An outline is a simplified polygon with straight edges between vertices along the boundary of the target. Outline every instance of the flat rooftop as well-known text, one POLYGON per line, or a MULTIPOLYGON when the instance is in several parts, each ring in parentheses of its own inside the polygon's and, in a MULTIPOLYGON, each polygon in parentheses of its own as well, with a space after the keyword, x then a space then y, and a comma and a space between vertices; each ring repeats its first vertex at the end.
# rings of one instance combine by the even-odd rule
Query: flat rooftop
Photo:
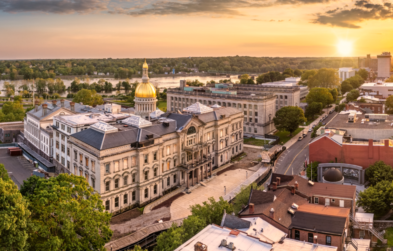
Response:
POLYGON ((84 114, 73 115, 69 115, 57 116, 54 118, 68 125, 74 126, 81 125, 90 125, 96 123, 100 121, 109 122, 124 119, 130 116, 129 114, 122 114, 124 113, 115 114, 109 113, 106 115, 103 113, 82 113, 84 114))
POLYGON ((310 213, 319 214, 330 216, 341 217, 348 217, 350 212, 350 208, 345 208, 335 207, 325 206, 317 204, 303 204, 305 205, 300 205, 297 211, 298 212, 306 212, 310 213))
POLYGON ((393 87, 393 83, 389 82, 381 83, 377 83, 372 82, 368 83, 364 83, 364 84, 360 86, 360 90, 361 88, 370 87, 393 87))
POLYGON ((337 247, 333 246, 329 246, 320 244, 315 244, 303 241, 302 241, 287 238, 285 239, 284 239, 283 243, 276 243, 273 245, 274 251, 333 251, 337 250, 337 247))
POLYGON ((393 128, 391 125, 393 122, 393 116, 391 115, 388 116, 386 121, 384 122, 370 122, 367 118, 366 120, 365 115, 360 115, 358 114, 356 115, 357 119, 355 122, 348 122, 348 115, 350 114, 338 114, 336 117, 327 124, 327 128, 344 129, 351 129, 349 128, 358 129, 358 128, 365 129, 389 129, 393 130, 393 128))

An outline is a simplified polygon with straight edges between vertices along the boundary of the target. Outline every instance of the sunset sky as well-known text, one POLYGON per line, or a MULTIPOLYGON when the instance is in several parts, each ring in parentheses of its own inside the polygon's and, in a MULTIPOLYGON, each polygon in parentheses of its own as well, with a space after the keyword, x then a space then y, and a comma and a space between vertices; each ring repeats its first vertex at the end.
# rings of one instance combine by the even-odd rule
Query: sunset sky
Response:
POLYGON ((393 5, 389 2, 315 0, 150 0, 143 1, 136 0, 0 0, 0 59, 71 58, 136 58, 210 56, 275 56, 282 57, 305 56, 364 56, 369 53, 375 56, 383 51, 393 51, 393 5))

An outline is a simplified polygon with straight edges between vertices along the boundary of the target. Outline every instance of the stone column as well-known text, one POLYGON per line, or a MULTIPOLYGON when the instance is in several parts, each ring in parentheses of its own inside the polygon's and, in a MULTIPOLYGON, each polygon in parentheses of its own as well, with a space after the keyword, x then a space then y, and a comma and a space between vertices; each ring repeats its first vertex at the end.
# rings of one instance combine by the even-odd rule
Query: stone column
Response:
POLYGON ((196 168, 196 177, 197 179, 196 184, 198 184, 200 179, 199 178, 200 174, 199 176, 199 168, 200 167, 196 168))
POLYGON ((212 176, 212 165, 210 165, 210 179, 212 176))
POLYGON ((187 185, 187 189, 189 189, 189 172, 186 172, 187 185))

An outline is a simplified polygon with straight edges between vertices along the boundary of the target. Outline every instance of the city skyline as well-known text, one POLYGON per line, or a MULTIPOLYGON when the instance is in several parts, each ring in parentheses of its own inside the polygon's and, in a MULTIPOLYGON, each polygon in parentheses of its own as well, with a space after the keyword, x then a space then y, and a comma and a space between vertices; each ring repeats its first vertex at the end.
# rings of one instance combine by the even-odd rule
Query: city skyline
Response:
POLYGON ((393 9, 390 3, 361 1, 349 2, 296 0, 292 1, 263 1, 245 0, 238 2, 231 0, 222 0, 210 1, 204 0, 168 1, 86 0, 81 3, 70 0, 47 1, 15 0, 7 0, 0 3, 0 30, 2 30, 2 45, 0 49, 0 59, 52 59, 75 58, 138 58, 228 56, 309 57, 333 57, 346 56, 355 57, 370 54, 374 56, 382 52, 391 50, 392 39, 389 33, 389 28, 392 24, 393 9))

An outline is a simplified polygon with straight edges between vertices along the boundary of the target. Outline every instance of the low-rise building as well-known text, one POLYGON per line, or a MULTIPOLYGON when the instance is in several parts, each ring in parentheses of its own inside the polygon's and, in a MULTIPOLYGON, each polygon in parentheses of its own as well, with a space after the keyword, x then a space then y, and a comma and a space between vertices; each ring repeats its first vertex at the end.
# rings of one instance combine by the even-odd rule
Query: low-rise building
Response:
POLYGON ((386 98, 387 98, 393 94, 393 83, 378 81, 379 82, 375 82, 365 83, 359 87, 360 94, 363 96, 372 96, 372 97, 380 99, 382 101, 386 100, 386 98))
POLYGON ((385 109, 385 106, 383 102, 374 103, 364 102, 366 103, 360 102, 351 102, 346 105, 346 110, 355 110, 361 112, 362 114, 371 113, 375 113, 379 114, 384 113, 385 109))
POLYGON ((235 108, 244 114, 244 133, 248 135, 258 135, 262 136, 274 130, 273 118, 277 110, 285 106, 299 106, 300 102, 300 90, 299 86, 294 86, 274 87, 258 85, 224 84, 210 84, 205 87, 192 87, 186 86, 186 81, 181 81, 180 88, 172 88, 167 90, 167 110, 173 112, 180 111, 184 108, 196 102, 209 106, 216 105, 235 108))
POLYGON ((0 141, 3 143, 8 143, 17 142, 17 138, 20 133, 24 131, 24 122, 22 121, 19 121, 15 122, 8 122, 0 123, 0 141))
POLYGON ((342 82, 351 77, 355 76, 356 72, 356 70, 351 67, 342 67, 344 68, 339 68, 338 72, 341 83, 342 82))
POLYGON ((122 208, 139 204, 145 204, 157 198, 173 188, 183 184, 187 189, 212 175, 212 168, 220 166, 229 162, 232 156, 240 154, 243 150, 243 114, 236 109, 228 107, 211 108, 198 103, 183 109, 182 114, 168 113, 161 115, 158 119, 149 121, 135 115, 123 120, 119 123, 111 125, 101 121, 84 130, 71 135, 68 141, 71 165, 68 171, 74 174, 86 177, 97 192, 101 194, 106 210, 111 211, 116 211, 122 208))

